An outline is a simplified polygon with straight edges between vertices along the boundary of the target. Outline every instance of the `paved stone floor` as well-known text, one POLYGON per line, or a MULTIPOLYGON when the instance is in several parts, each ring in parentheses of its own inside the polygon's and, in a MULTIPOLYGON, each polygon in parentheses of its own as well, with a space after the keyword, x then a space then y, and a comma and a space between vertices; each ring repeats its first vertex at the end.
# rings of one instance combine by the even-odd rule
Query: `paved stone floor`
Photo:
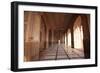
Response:
POLYGON ((84 54, 83 50, 71 48, 66 48, 66 50, 63 44, 57 45, 59 44, 56 44, 40 52, 40 60, 52 60, 65 59, 83 59, 84 58, 84 54))

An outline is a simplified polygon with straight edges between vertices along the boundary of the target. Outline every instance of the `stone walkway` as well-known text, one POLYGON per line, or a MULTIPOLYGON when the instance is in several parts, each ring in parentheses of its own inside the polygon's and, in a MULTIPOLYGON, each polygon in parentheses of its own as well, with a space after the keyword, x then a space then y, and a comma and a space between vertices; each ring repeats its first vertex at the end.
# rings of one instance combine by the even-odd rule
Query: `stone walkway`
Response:
POLYGON ((65 59, 84 59, 84 54, 83 50, 76 49, 72 48, 65 48, 67 49, 66 51, 64 46, 62 43, 61 45, 55 44, 55 45, 50 47, 46 49, 41 52, 40 53, 40 60, 52 60, 65 59))

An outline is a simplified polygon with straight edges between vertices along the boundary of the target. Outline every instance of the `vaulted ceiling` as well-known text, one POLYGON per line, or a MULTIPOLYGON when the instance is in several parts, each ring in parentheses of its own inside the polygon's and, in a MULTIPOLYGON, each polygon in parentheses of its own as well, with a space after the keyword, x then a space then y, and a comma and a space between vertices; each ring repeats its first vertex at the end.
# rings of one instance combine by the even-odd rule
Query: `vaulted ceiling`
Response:
POLYGON ((65 30, 71 21, 74 15, 75 14, 62 13, 49 13, 51 12, 47 13, 48 12, 42 14, 42 18, 43 18, 45 23, 48 27, 49 29, 58 30, 65 30))

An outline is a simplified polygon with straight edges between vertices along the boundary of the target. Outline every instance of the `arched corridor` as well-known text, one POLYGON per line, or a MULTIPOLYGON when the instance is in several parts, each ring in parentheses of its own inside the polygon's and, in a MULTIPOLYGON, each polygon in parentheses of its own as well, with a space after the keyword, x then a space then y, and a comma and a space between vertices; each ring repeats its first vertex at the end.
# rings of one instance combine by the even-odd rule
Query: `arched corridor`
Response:
POLYGON ((90 15, 88 14, 80 14, 66 13, 62 13, 44 12, 39 12, 25 11, 24 14, 24 47, 24 61, 35 61, 50 60, 54 60, 67 59, 65 60, 74 59, 86 59, 90 58, 90 28, 89 30, 90 24, 90 15))

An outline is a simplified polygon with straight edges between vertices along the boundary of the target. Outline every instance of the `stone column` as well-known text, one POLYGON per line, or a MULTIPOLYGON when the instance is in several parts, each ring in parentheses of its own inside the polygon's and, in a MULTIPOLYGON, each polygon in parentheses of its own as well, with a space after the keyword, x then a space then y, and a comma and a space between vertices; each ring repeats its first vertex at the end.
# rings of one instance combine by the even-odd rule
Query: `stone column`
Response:
POLYGON ((74 36, 73 29, 73 25, 71 28, 71 48, 74 48, 74 36))
POLYGON ((84 50, 85 58, 90 58, 90 34, 89 27, 88 20, 86 15, 81 15, 82 22, 83 30, 83 42, 84 50))
POLYGON ((54 44, 54 31, 52 29, 52 48, 54 44))
POLYGON ((50 47, 49 46, 49 29, 47 27, 46 32, 46 48, 50 47))

